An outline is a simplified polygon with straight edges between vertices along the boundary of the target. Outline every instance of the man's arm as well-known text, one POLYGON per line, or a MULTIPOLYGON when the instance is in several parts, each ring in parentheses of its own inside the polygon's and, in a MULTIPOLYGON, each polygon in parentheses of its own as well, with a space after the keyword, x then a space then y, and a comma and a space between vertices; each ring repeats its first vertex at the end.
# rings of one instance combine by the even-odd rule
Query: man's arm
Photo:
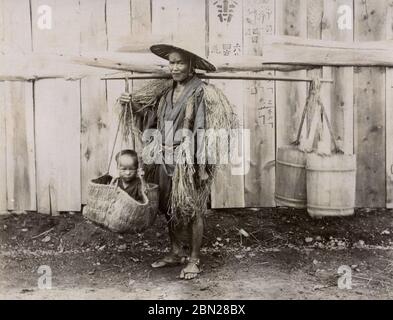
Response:
MULTIPOLYGON (((205 147, 204 141, 197 141, 198 135, 197 134, 198 130, 206 130, 206 115, 205 117, 206 107, 203 97, 203 91, 202 89, 197 93, 196 104, 196 109, 193 134, 194 132, 194 138, 197 142, 196 145, 196 157, 197 161, 202 158, 201 154, 202 155, 204 151, 204 145, 205 147)), ((208 179, 208 175, 206 171, 205 163, 198 163, 198 173, 201 180, 205 180, 208 179)))

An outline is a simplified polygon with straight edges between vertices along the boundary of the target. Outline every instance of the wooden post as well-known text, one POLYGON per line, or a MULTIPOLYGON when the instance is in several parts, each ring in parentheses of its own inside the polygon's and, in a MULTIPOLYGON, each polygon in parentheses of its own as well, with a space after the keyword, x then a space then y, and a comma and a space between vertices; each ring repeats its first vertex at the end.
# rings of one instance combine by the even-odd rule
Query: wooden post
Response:
MULTIPOLYGON (((386 206, 386 188, 385 129, 385 77, 386 75, 385 68, 380 67, 376 68, 367 68, 355 68, 354 82, 355 106, 355 147, 357 155, 357 180, 356 195, 357 199, 356 203, 357 207, 372 207, 377 208, 386 206)), ((373 0, 355 0, 355 41, 373 41, 386 39, 386 19, 388 7, 387 1, 373 0)))
MULTIPOLYGON (((99 76, 91 76, 81 80, 81 194, 82 204, 86 204, 86 196, 88 181, 104 174, 107 170, 108 148, 108 123, 107 119, 108 113, 106 98, 106 92, 105 81, 102 81, 99 76)), ((106 51, 107 43, 105 12, 106 0, 80 0, 80 7, 81 35, 81 53, 92 51, 106 51)))
MULTIPOLYGON (((7 209, 16 212, 23 212, 26 210, 36 211, 36 181, 35 158, 34 129, 34 122, 33 89, 32 83, 20 81, 10 82, 6 81, 4 85, 4 96, 7 136, 7 209)), ((18 53, 26 54, 31 52, 32 48, 32 44, 30 28, 31 24, 30 20, 30 6, 28 0, 15 1, 7 0, 1 0, 4 20, 5 48, 5 53, 13 54, 18 53)))
MULTIPOLYGON (((35 99, 36 149, 38 212, 55 214, 61 211, 80 211, 81 207, 80 150, 80 81, 67 81, 60 79, 54 80, 40 80, 35 83, 35 99)), ((80 46, 79 1, 32 0, 33 36, 33 46, 35 52, 50 53, 79 54, 80 46), (52 25, 46 25, 48 29, 37 23, 42 16, 38 13, 38 9, 42 4, 51 7, 52 25)))
MULTIPOLYGON (((275 154, 275 85, 274 81, 245 81, 244 94, 244 124, 245 128, 250 130, 250 170, 245 176, 245 207, 270 207, 274 206, 274 196, 275 174, 274 166, 275 154)), ((273 0, 263 1, 251 0, 253 1, 245 1, 243 11, 244 53, 248 55, 261 55, 263 39, 264 35, 273 35, 275 31, 275 6, 273 0)), ((275 71, 258 73, 255 75, 262 75, 273 76, 275 71)))
MULTIPOLYGON (((244 0, 236 1, 231 13, 219 7, 217 2, 213 0, 208 0, 208 9, 209 17, 208 21, 209 31, 209 57, 213 58, 217 58, 228 56, 239 56, 244 54, 242 17, 244 0)), ((236 160, 241 160, 231 166, 227 166, 227 170, 220 170, 216 182, 213 186, 212 191, 212 208, 233 208, 245 206, 244 185, 244 158, 244 140, 240 136, 237 142, 239 155, 236 160)), ((210 82, 223 90, 230 102, 234 105, 236 113, 239 119, 240 129, 244 129, 243 112, 244 108, 243 87, 243 81, 220 81, 216 80, 210 82)), ((231 149, 231 156, 235 153, 235 149, 231 149)))

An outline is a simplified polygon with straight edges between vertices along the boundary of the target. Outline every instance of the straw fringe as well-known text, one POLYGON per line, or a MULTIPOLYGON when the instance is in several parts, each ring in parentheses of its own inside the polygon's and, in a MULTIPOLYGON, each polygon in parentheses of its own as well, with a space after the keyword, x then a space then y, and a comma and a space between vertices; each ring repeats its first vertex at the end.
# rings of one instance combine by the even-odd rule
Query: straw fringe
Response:
MULTIPOLYGON (((187 149, 192 148, 191 142, 186 138, 178 148, 179 152, 176 158, 176 165, 172 182, 171 207, 171 214, 176 223, 188 223, 194 218, 196 214, 203 214, 206 210, 206 204, 210 194, 211 186, 216 177, 217 173, 223 166, 219 164, 213 165, 202 164, 198 165, 194 165, 189 161, 187 149), (201 181, 200 172, 205 172, 207 175, 207 179, 201 181)), ((238 129, 238 122, 232 106, 224 94, 221 90, 212 85, 203 85, 203 97, 205 105, 205 109, 206 129, 213 129, 213 132, 220 129, 224 129, 228 130, 228 138, 230 139, 232 135, 231 129, 238 129)), ((217 148, 217 142, 214 149, 209 148, 208 139, 205 135, 203 146, 208 153, 214 152, 213 158, 220 161, 223 149, 217 148)), ((188 99, 186 106, 186 114, 184 127, 189 126, 189 119, 187 116, 195 105, 195 94, 188 99)))
MULTIPOLYGON (((189 140, 185 139, 181 145, 176 149, 175 161, 176 165, 172 179, 172 192, 171 197, 170 214, 175 222, 180 223, 187 223, 193 219, 196 214, 203 214, 206 209, 206 204, 210 194, 211 186, 217 174, 218 170, 223 168, 225 165, 215 164, 203 164, 195 165, 190 161, 188 149, 192 148, 189 140), (200 172, 205 172, 207 175, 207 179, 201 181, 200 172)), ((213 133, 220 129, 224 129, 228 130, 228 142, 233 136, 231 129, 237 129, 239 125, 233 106, 222 91, 213 85, 204 83, 202 86, 203 100, 206 108, 205 113, 206 129, 213 129, 213 133)), ((173 84, 173 80, 153 80, 140 89, 133 93, 132 101, 133 103, 133 109, 139 112, 149 107, 156 108, 158 121, 160 121, 165 102, 163 98, 173 84)), ((159 139, 153 137, 153 141, 143 148, 143 159, 148 159, 152 160, 162 152, 162 146, 159 139)), ((194 93, 186 103, 186 113, 183 128, 192 130, 194 109, 198 93, 194 93)), ((208 137, 206 135, 203 144, 204 150, 211 157, 219 162, 224 152, 228 152, 229 149, 217 148, 217 143, 210 145, 208 137)))

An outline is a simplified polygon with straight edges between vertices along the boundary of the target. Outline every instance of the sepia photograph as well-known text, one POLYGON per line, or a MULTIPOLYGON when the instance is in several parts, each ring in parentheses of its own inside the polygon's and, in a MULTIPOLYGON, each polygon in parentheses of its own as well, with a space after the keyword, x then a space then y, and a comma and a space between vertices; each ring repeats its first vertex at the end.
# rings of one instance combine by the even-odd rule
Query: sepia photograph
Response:
POLYGON ((193 315, 248 315, 244 303, 254 300, 393 300, 393 0, 0 0, 0 300, 150 300, 143 314, 179 317, 193 315), (186 309, 175 301, 202 301, 186 309))

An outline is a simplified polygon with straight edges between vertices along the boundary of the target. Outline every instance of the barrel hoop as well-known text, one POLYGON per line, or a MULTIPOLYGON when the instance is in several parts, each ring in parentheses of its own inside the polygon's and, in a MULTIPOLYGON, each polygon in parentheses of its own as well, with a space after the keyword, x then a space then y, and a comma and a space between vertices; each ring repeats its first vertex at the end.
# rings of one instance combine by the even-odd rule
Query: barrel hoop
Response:
POLYGON ((307 208, 311 209, 315 209, 332 210, 351 210, 355 208, 353 207, 335 207, 321 206, 309 204, 307 204, 307 208))
POLYGON ((316 172, 354 172, 357 170, 355 169, 321 169, 306 167, 306 170, 316 172))
POLYGON ((305 166, 306 165, 301 165, 285 162, 280 160, 276 160, 276 163, 292 167, 299 168, 303 168, 304 170, 305 166))
POLYGON ((287 197, 282 196, 275 194, 275 198, 279 200, 290 201, 296 203, 305 203, 306 201, 306 199, 302 200, 289 198, 287 197))

